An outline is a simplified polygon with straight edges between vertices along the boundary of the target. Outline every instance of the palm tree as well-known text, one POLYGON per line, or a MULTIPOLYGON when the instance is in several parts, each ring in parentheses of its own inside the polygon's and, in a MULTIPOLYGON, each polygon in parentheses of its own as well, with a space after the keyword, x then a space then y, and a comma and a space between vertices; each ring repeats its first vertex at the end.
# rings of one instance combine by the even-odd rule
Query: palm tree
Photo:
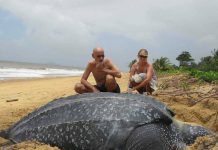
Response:
POLYGON ((165 71, 170 69, 171 67, 172 69, 172 65, 167 57, 161 57, 160 59, 156 59, 153 64, 154 69, 158 71, 165 71))
POLYGON ((131 61, 128 66, 129 68, 130 70, 132 66, 137 60, 135 59, 131 61))
POLYGON ((198 66, 199 69, 205 71, 210 71, 210 70, 214 71, 218 71, 218 49, 216 50, 215 48, 213 52, 212 50, 212 56, 208 56, 204 57, 201 58, 199 63, 198 66))

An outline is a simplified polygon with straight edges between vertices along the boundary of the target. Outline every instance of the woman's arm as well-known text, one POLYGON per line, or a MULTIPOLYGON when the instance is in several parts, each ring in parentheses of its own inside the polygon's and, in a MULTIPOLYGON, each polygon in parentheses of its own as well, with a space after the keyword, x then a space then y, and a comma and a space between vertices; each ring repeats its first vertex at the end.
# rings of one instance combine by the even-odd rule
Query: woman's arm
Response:
POLYGON ((150 64, 149 64, 146 75, 146 79, 138 85, 133 88, 133 90, 135 90, 140 89, 140 88, 145 86, 145 85, 149 84, 152 78, 153 72, 153 66, 150 64))

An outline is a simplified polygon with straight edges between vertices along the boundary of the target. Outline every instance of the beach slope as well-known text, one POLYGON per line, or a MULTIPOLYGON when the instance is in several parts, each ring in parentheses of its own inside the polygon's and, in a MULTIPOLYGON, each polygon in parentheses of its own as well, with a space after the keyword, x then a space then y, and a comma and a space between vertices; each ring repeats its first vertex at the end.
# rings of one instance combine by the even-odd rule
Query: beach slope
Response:
MULTIPOLYGON (((200 83, 195 79, 191 79, 184 75, 177 75, 173 76, 167 76, 159 77, 159 90, 155 93, 154 97, 159 100, 167 104, 171 109, 175 111, 177 119, 188 122, 200 124, 218 133, 218 104, 217 97, 218 88, 217 84, 200 83)), ((0 114, 0 130, 3 130, 9 127, 16 122, 29 113, 51 101, 58 98, 76 94, 73 88, 74 88, 75 83, 79 82, 81 77, 60 77, 56 78, 27 79, 23 80, 0 81, 0 107, 1 105, 0 114)), ((35 149, 42 150, 49 149, 53 150, 59 148, 32 141, 29 141, 14 145, 9 149, 35 149)), ((213 148, 218 148, 217 139, 211 139, 205 138, 197 141, 197 144, 189 148, 191 149, 195 149, 200 146, 205 147, 205 143, 213 148)), ((128 74, 124 73, 121 79, 117 79, 122 91, 125 91, 128 83, 128 74)), ((91 76, 88 80, 93 84, 95 84, 93 77, 91 76)), ((0 145, 7 140, 0 138, 0 145)))

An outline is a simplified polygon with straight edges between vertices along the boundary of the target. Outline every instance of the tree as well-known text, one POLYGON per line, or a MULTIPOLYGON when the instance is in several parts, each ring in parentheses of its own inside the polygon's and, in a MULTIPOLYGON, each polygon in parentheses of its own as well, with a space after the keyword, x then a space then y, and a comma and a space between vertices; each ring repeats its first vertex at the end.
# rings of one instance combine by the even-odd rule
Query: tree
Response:
POLYGON ((214 49, 214 51, 212 52, 215 64, 217 64, 218 67, 218 49, 214 49))
POLYGON ((160 59, 156 59, 153 64, 154 69, 158 71, 164 71, 168 70, 172 68, 172 65, 167 57, 161 57, 160 59))
POLYGON ((132 66, 137 60, 135 59, 131 61, 128 66, 129 68, 130 70, 132 66))
POLYGON ((204 57, 201 58, 199 63, 198 66, 199 69, 205 71, 211 71, 209 70, 214 71, 218 71, 218 49, 213 49, 215 50, 211 52, 212 54, 212 56, 208 56, 204 57))
POLYGON ((182 66, 189 66, 194 60, 190 54, 189 52, 185 51, 184 51, 175 59, 179 61, 181 67, 182 66))

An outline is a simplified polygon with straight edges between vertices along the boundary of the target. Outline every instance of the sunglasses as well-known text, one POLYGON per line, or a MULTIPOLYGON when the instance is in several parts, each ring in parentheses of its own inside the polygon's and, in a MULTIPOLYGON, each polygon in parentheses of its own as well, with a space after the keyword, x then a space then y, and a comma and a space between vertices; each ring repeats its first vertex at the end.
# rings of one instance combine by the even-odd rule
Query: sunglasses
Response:
POLYGON ((104 57, 103 58, 106 56, 102 55, 97 55, 98 58, 104 57))
POLYGON ((147 56, 139 55, 138 56, 142 58, 147 58, 147 56))

